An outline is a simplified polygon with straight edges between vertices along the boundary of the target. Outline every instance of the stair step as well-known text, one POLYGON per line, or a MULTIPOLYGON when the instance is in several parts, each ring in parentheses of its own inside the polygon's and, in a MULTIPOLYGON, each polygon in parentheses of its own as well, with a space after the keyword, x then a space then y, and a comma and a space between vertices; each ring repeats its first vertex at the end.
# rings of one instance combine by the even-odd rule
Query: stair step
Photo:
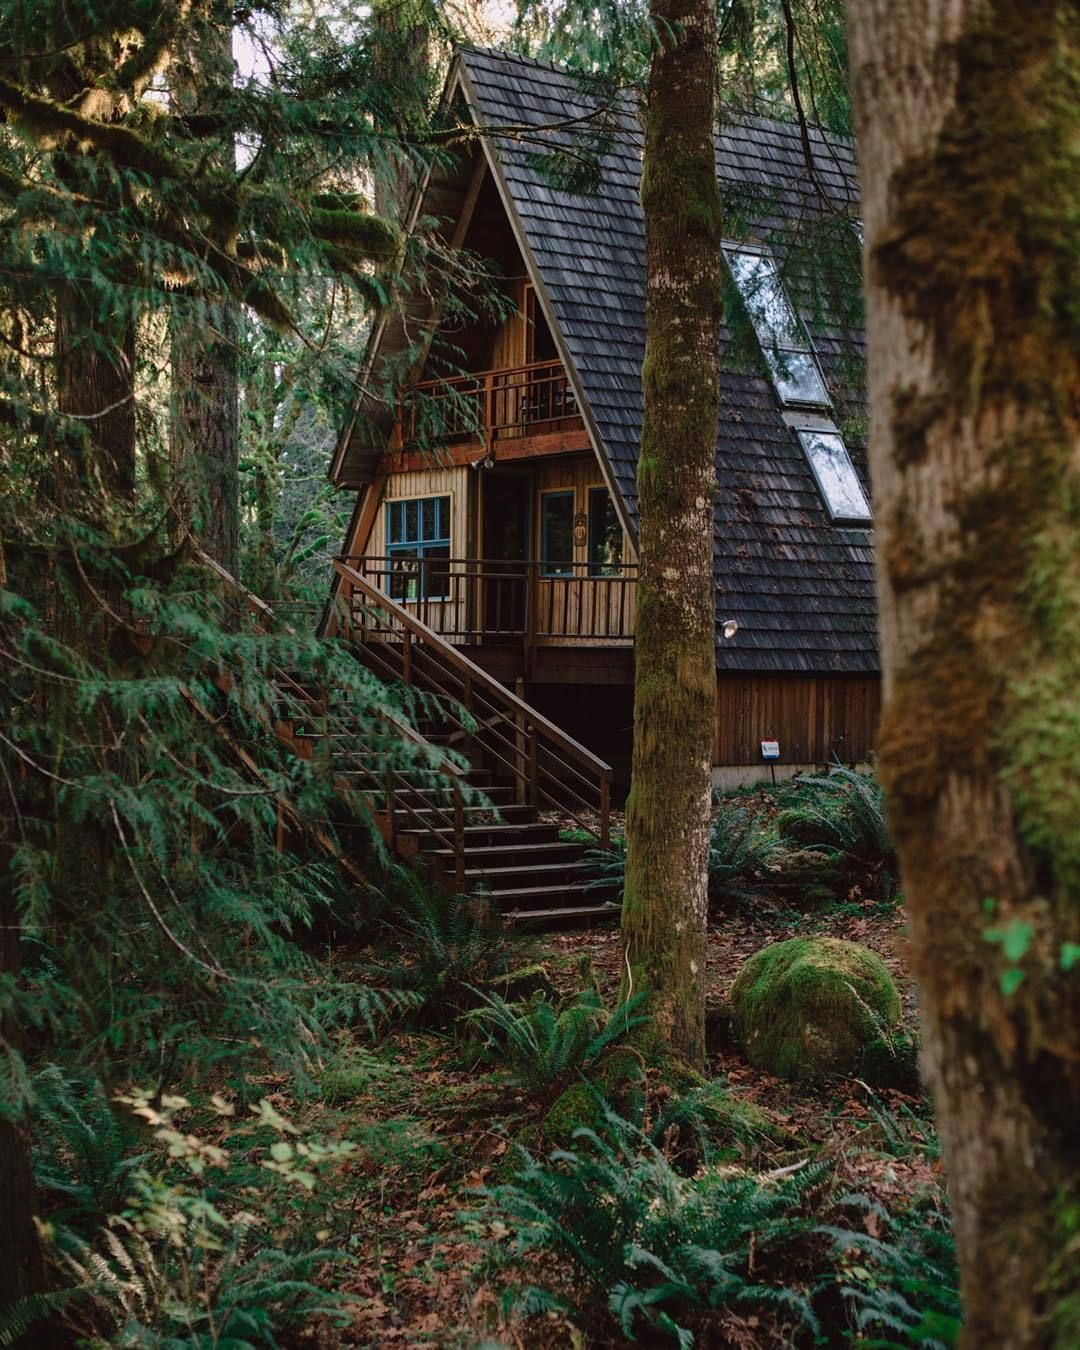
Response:
MULTIPOLYGON (((530 823, 536 820, 536 809, 529 806, 510 805, 491 807, 477 805, 464 807, 463 812, 467 829, 469 822, 479 815, 491 816, 497 811, 501 821, 508 823, 519 822, 530 823)), ((453 813, 453 802, 447 802, 445 806, 441 805, 437 811, 427 807, 405 810, 401 808, 395 810, 395 816, 406 815, 413 819, 419 818, 425 820, 430 817, 453 813)))
MULTIPOLYGON (((528 863, 495 867, 474 867, 466 866, 465 873, 466 878, 508 881, 518 878, 539 878, 538 884, 547 876, 565 877, 569 880, 576 877, 579 872, 585 872, 584 881, 592 880, 592 875, 582 862, 570 862, 533 864, 528 863)), ((467 850, 466 863, 470 862, 472 855, 467 850)))
MULTIPOLYGON (((467 849, 467 864, 475 861, 478 866, 486 863, 492 866, 514 866, 516 861, 524 866, 534 862, 539 863, 561 859, 564 866, 571 866, 581 859, 582 850, 580 845, 558 841, 549 843, 522 842, 518 843, 511 840, 503 843, 474 847, 467 849), (518 857, 527 853, 530 857, 518 857)), ((440 848, 427 851, 426 856, 452 862, 454 857, 453 849, 440 848)))
POLYGON ((518 904, 530 900, 550 901, 557 897, 590 897, 596 905, 603 902, 603 889, 615 890, 614 886, 607 888, 591 888, 586 890, 588 882, 580 881, 556 886, 550 885, 530 886, 522 888, 499 887, 486 892, 487 897, 500 902, 500 909, 509 904, 518 904))
POLYGON ((602 919, 610 919, 617 918, 620 912, 618 905, 601 903, 592 905, 584 905, 528 910, 501 910, 502 921, 507 924, 524 923, 543 923, 550 922, 561 923, 573 920, 602 919))
MULTIPOLYGON (((511 823, 466 825, 463 830, 467 855, 480 842, 482 837, 493 845, 505 841, 514 844, 520 840, 525 847, 540 842, 557 841, 558 827, 544 822, 511 823)), ((403 829, 398 831, 399 835, 422 840, 430 838, 430 831, 418 829, 403 829)), ((435 854, 441 850, 431 850, 435 854)))

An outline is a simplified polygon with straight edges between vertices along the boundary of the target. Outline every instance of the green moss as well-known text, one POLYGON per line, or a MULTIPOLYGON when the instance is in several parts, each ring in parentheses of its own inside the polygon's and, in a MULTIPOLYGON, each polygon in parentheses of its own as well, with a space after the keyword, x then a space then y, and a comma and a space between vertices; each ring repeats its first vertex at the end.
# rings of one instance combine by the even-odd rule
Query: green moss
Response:
POLYGON ((901 1017, 899 997, 887 969, 876 954, 855 944, 831 938, 796 938, 764 948, 746 962, 730 993, 736 1035, 751 1064, 788 1079, 810 1079, 838 1073, 866 1074, 880 1058, 870 1048, 877 1042, 892 1041, 901 1017))
POLYGON ((528 1001, 537 994, 552 1002, 556 999, 556 992, 550 976, 545 966, 539 963, 533 963, 510 972, 490 982, 488 987, 508 1002, 517 1002, 528 1001))
POLYGON ((625 1119, 641 1125, 644 1113, 643 1081, 644 1074, 641 1056, 630 1047, 620 1047, 610 1051, 599 1060, 590 1075, 589 1081, 575 1083, 561 1094, 546 1115, 539 1133, 547 1144, 569 1144, 576 1129, 585 1128, 599 1131, 603 1127, 605 1103, 625 1119))

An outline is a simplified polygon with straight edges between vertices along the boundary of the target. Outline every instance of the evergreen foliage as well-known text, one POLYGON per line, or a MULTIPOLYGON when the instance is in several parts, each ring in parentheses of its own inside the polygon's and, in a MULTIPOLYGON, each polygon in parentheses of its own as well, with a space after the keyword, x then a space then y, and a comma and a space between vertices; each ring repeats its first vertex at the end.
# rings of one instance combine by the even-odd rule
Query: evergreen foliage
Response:
POLYGON ((884 792, 876 775, 836 765, 827 776, 801 777, 797 780, 801 790, 778 815, 776 825, 781 835, 807 850, 818 853, 862 879, 871 878, 875 888, 886 900, 894 894, 898 872, 895 848, 889 833, 884 792))
POLYGON ((496 1062, 506 1067, 525 1091, 550 1098, 578 1074, 586 1074, 604 1052, 623 1041, 635 1028, 647 1023, 648 992, 639 992, 609 1013, 596 989, 585 989, 558 1006, 540 993, 524 1005, 512 1005, 498 995, 477 990, 482 1005, 466 1014, 465 1021, 486 1031, 488 1038, 488 1053, 496 1062))
POLYGON ((579 1129, 572 1149, 554 1151, 546 1162, 528 1156, 512 1182, 486 1189, 487 1216, 510 1222, 511 1237, 493 1249, 494 1259, 523 1271, 550 1270, 548 1285, 528 1284, 518 1292, 519 1307, 530 1312, 567 1307, 586 1319, 603 1302, 615 1325, 629 1338, 651 1330, 684 1347, 695 1343, 692 1327, 707 1310, 771 1311, 791 1328, 817 1329, 809 1288, 788 1287, 778 1272, 778 1260, 812 1232, 810 1220, 799 1215, 805 1197, 821 1179, 821 1169, 804 1168, 784 1176, 761 1178, 735 1168, 707 1168, 693 1178, 680 1177, 658 1148, 637 1129, 608 1110, 602 1133, 579 1129), (565 1282, 549 1258, 568 1264, 573 1278, 565 1282))

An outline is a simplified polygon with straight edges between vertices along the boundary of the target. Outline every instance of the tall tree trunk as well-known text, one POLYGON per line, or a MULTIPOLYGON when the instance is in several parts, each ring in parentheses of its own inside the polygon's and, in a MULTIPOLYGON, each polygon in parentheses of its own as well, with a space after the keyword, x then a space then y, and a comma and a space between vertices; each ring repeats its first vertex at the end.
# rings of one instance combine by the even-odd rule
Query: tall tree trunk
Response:
POLYGON ((871 387, 871 442, 886 701, 879 755, 901 862, 924 1025, 924 1064, 938 1107, 963 1274, 968 1347, 1080 1346, 1080 945, 1080 331, 1076 279, 1080 256, 1080 8, 1074 0, 1028 5, 1008 0, 861 0, 849 8, 866 229, 871 387))
POLYGON ((374 30, 375 75, 383 107, 376 115, 377 126, 385 136, 382 161, 374 167, 374 203, 376 212, 381 218, 399 223, 405 221, 415 184, 413 166, 401 142, 424 127, 431 76, 431 56, 430 9, 425 0, 373 0, 372 15, 374 30))
MULTIPOLYGON (((191 319, 174 316, 170 336, 173 398, 170 425, 174 517, 179 531, 189 530, 201 547, 234 576, 239 568, 239 383, 236 314, 223 297, 212 308, 208 318, 191 319)), ((173 102, 185 111, 216 111, 221 92, 230 86, 233 68, 229 11, 217 0, 196 7, 191 23, 183 30, 186 42, 175 52, 170 66, 173 102)), ((212 242, 227 254, 235 248, 231 221, 221 221, 221 235, 212 242)), ((235 154, 230 136, 225 136, 217 160, 224 162, 235 154)))
POLYGON ((56 324, 57 405, 60 411, 74 418, 85 433, 81 448, 67 453, 58 471, 67 477, 66 485, 100 498, 97 505, 107 513, 112 505, 122 508, 135 488, 135 405, 134 398, 135 326, 127 319, 103 319, 68 286, 60 286, 57 297, 56 324), (118 502, 108 500, 115 494, 118 502))
POLYGON ((653 60, 646 117, 642 192, 647 248, 647 345, 643 370, 644 418, 638 473, 640 536, 632 788, 627 808, 628 850, 622 924, 628 973, 623 991, 651 989, 658 1031, 669 1047, 695 1065, 704 1063, 704 980, 707 927, 707 867, 716 689, 715 618, 712 555, 721 291, 721 216, 714 150, 716 17, 714 0, 653 0, 652 14, 666 41, 653 60))

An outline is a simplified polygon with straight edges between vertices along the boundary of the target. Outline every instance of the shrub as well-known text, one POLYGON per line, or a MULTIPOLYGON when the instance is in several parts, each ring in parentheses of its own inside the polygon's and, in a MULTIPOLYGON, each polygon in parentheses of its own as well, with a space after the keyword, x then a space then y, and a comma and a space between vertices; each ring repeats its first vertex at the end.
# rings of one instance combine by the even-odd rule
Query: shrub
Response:
MULTIPOLYGON (((720 800, 716 805, 711 827, 708 860, 708 889, 710 901, 714 903, 744 903, 752 900, 771 883, 769 873, 782 859, 785 847, 774 826, 763 819, 762 814, 739 801, 720 800)), ((617 887, 617 899, 621 902, 625 883, 626 839, 616 835, 608 850, 586 849, 585 857, 597 874, 588 889, 608 888, 613 882, 617 887)))
POLYGON ((837 765, 825 776, 798 778, 801 794, 777 814, 776 826, 781 836, 808 850, 840 863, 846 870, 874 878, 877 890, 888 899, 895 891, 897 868, 895 849, 888 832, 883 789, 874 773, 862 773, 837 765))
POLYGON ((748 959, 732 987, 730 998, 736 1036, 752 1064, 785 1078, 804 1079, 835 1073, 864 1073, 881 1068, 881 1050, 893 1043, 901 1015, 899 996, 882 960, 869 949, 834 938, 794 938, 763 948, 748 959))
POLYGON ((711 826, 708 862, 708 884, 710 900, 715 903, 729 902, 742 903, 753 899, 768 884, 770 871, 783 856, 784 846, 773 825, 763 821, 761 815, 740 802, 720 801, 711 826))
POLYGON ((177 1350, 200 1350, 207 1345, 276 1347, 280 1331, 307 1326, 317 1316, 340 1318, 340 1297, 318 1287, 318 1269, 343 1256, 313 1240, 325 1214, 314 1196, 321 1176, 348 1158, 356 1147, 351 1143, 323 1144, 300 1139, 295 1128, 264 1101, 250 1108, 252 1118, 238 1126, 228 1123, 235 1108, 216 1097, 213 1105, 222 1125, 245 1146, 231 1151, 191 1131, 188 1100, 165 1094, 159 1108, 140 1095, 126 1102, 151 1130, 149 1150, 127 1170, 127 1193, 122 1214, 113 1213, 88 1236, 55 1221, 50 1226, 51 1256, 74 1287, 60 1308, 72 1332, 94 1344, 167 1345, 177 1350), (289 1239, 280 1237, 286 1212, 289 1219, 289 1239))
POLYGON ((938 1196, 893 1214, 862 1196, 848 1196, 841 1203, 873 1215, 878 1236, 831 1226, 822 1230, 835 1240, 836 1279, 840 1292, 848 1303, 857 1329, 851 1340, 884 1348, 920 1347, 924 1350, 947 1350, 956 1343, 962 1323, 958 1270, 950 1215, 938 1196))
POLYGON ((686 1321, 699 1321, 710 1310, 766 1313, 816 1332, 817 1324, 807 1289, 786 1286, 778 1274, 783 1257, 813 1229, 800 1210, 807 1193, 822 1176, 817 1168, 763 1178, 736 1168, 708 1168, 693 1178, 681 1177, 641 1131, 607 1110, 602 1133, 579 1129, 572 1151, 554 1151, 546 1162, 528 1156, 512 1182, 482 1191, 487 1203, 484 1218, 510 1228, 509 1238, 491 1246, 495 1261, 551 1273, 545 1286, 530 1285, 516 1293, 518 1310, 527 1313, 559 1308, 587 1317, 607 1313, 627 1337, 649 1329, 688 1347, 694 1340, 686 1321), (556 1256, 571 1276, 561 1284, 549 1257, 556 1256))
POLYGON ((597 990, 590 988, 582 991, 560 1007, 540 994, 524 1005, 508 1004, 500 995, 476 992, 482 1003, 462 1019, 487 1031, 489 1055, 508 1069, 524 1090, 550 1098, 577 1075, 587 1072, 599 1058, 649 1018, 643 1011, 649 995, 643 990, 609 1014, 597 990))
POLYGON ((377 967, 376 974, 393 987, 413 991, 419 997, 421 1018, 429 1024, 444 1025, 475 1002, 475 988, 507 975, 521 959, 521 940, 510 938, 489 905, 480 897, 444 895, 410 870, 397 869, 391 896, 391 916, 386 921, 405 950, 405 959, 377 967))

